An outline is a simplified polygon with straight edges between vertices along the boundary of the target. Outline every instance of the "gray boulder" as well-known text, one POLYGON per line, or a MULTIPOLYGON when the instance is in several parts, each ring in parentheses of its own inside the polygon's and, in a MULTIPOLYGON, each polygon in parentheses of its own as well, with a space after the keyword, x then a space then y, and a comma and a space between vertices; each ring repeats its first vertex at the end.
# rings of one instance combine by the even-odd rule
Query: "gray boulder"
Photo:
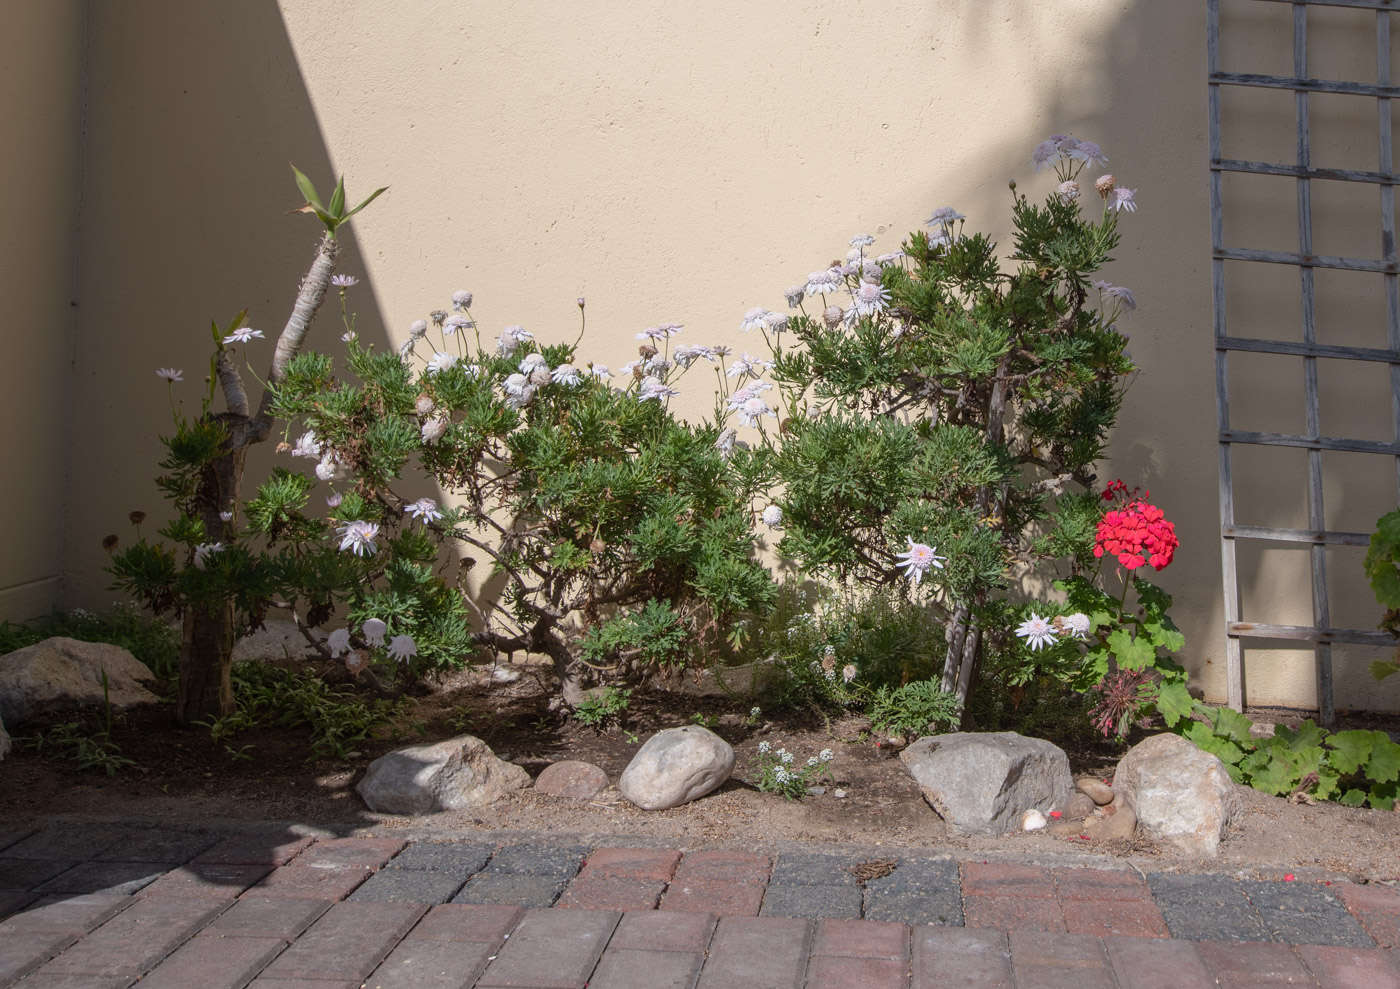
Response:
POLYGON ((698 725, 687 726, 663 730, 650 738, 637 753, 622 775, 618 785, 623 796, 643 810, 660 810, 674 807, 698 798, 714 790, 728 779, 735 765, 735 753, 729 744, 710 731, 698 725))
POLYGON ((529 774, 522 768, 498 759, 483 741, 468 734, 441 742, 410 746, 387 754, 372 762, 356 790, 372 811, 402 815, 415 815, 489 805, 530 785, 529 774))
POLYGON ((125 649, 108 643, 90 643, 64 637, 54 637, 0 657, 0 719, 13 727, 35 716, 85 707, 100 707, 104 704, 103 672, 107 677, 108 698, 113 709, 125 710, 138 705, 158 703, 160 699, 144 685, 156 679, 150 669, 125 649))
POLYGON ((1214 857, 1234 818, 1242 812, 1242 802, 1221 759, 1203 751, 1182 736, 1165 733, 1150 737, 1129 750, 1118 765, 1112 787, 1134 811, 1142 831, 1189 856, 1214 857))
POLYGON ((960 733, 922 738, 905 748, 899 755, 919 785, 925 799, 957 835, 999 835, 1018 830, 1024 811, 1034 808, 1048 815, 1051 810, 1066 810, 1074 787, 1067 756, 1060 748, 1045 740, 1024 737, 1012 732, 993 733, 960 733))

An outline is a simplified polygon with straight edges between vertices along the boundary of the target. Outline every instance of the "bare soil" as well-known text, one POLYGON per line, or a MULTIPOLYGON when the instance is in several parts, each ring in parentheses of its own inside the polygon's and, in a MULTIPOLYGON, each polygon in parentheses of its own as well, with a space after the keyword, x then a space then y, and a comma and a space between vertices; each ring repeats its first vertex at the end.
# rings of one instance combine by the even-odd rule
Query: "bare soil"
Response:
MULTIPOLYGON (((287 821, 350 832, 401 830, 447 838, 503 831, 581 836, 696 847, 812 843, 916 849, 921 853, 1094 862, 1121 859, 1143 869, 1211 870, 1269 877, 1344 878, 1370 882, 1400 880, 1400 814, 1328 804, 1300 805, 1240 787, 1246 812, 1214 861, 1189 861, 1145 838, 1106 844, 1034 833, 994 839, 954 837, 925 802, 900 760, 877 747, 860 717, 831 718, 815 710, 786 710, 749 724, 750 700, 693 696, 673 691, 637 692, 621 724, 598 731, 551 712, 543 669, 514 665, 521 677, 510 683, 495 682, 488 671, 458 673, 408 699, 393 726, 361 744, 349 758, 308 761, 310 749, 304 730, 251 729, 232 742, 252 758, 235 758, 203 730, 179 730, 166 707, 139 709, 122 716, 113 734, 123 754, 137 763, 112 776, 86 771, 21 744, 0 766, 6 818, 44 815, 121 816, 189 821, 224 818, 287 821), (530 790, 490 808, 407 819, 368 812, 353 790, 371 760, 399 746, 471 733, 483 738, 500 757, 520 764, 533 776, 558 759, 580 759, 601 766, 614 782, 650 733, 697 719, 735 746, 738 760, 734 778, 709 797, 669 811, 644 812, 620 797, 614 785, 589 801, 558 800, 530 790), (794 752, 800 761, 830 747, 834 780, 823 793, 792 802, 754 788, 750 768, 761 740, 794 752)), ((1076 773, 1109 778, 1122 749, 1107 744, 1066 747, 1076 773)), ((1337 726, 1400 730, 1400 716, 1345 715, 1337 726)), ((1307 711, 1251 710, 1256 721, 1301 722, 1307 711)), ((32 734, 46 726, 26 723, 20 732, 32 734)), ((344 673, 328 666, 321 671, 330 680, 344 673)))

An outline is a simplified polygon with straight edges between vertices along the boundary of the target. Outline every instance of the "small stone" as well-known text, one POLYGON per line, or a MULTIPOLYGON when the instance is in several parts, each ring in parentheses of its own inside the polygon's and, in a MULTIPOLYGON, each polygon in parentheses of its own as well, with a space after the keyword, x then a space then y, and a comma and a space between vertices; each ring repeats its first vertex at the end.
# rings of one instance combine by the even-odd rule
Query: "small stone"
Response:
POLYGON ((370 810, 385 813, 411 815, 489 805, 514 791, 530 786, 530 778, 524 769, 498 759, 483 741, 469 734, 441 742, 410 746, 390 753, 372 762, 356 789, 370 810))
POLYGON ((346 754, 347 759, 356 759, 362 757, 363 753, 356 751, 352 751, 346 754))
POLYGON ((1022 830, 1027 831, 1031 831, 1040 830, 1046 828, 1048 821, 1046 817, 1037 809, 1029 809, 1023 814, 1021 824, 1022 830))
POLYGON ((580 760, 565 760, 550 765, 543 770, 535 781, 535 788, 537 792, 563 799, 582 800, 590 799, 608 785, 608 775, 598 766, 580 760))
MULTIPOLYGON (((847 796, 847 792, 843 789, 837 789, 833 791, 833 796, 838 799, 845 799, 847 796)), ((1396 803, 1400 804, 1400 802, 1396 803)))
POLYGON ((1064 814, 1065 818, 1077 821, 1086 818, 1096 807, 1093 801, 1086 793, 1076 790, 1070 797, 1064 814))
POLYGON ((1102 806, 1110 803, 1114 797, 1114 792, 1110 786, 1097 779, 1087 777, 1076 780, 1076 785, 1079 791, 1090 797, 1096 805, 1102 806))
POLYGON ((658 732, 641 747, 619 780, 619 789, 624 797, 642 809, 659 810, 675 807, 709 793, 728 779, 734 769, 735 755, 731 745, 700 725, 687 725, 658 732))
POLYGON ((808 789, 808 793, 811 795, 824 795, 826 791, 825 787, 819 786, 813 786, 808 789))
MULTIPOLYGON (((1121 811, 1111 814, 1093 814, 1083 824, 1084 833, 1094 840, 1103 840, 1121 838, 1130 838, 1136 830, 1137 820, 1131 808, 1125 806, 1121 811)), ((1102 807, 1099 811, 1109 811, 1111 807, 1102 807)))
POLYGON ((506 667, 494 667, 492 674, 492 680, 501 683, 508 683, 516 681, 520 678, 520 672, 506 667))

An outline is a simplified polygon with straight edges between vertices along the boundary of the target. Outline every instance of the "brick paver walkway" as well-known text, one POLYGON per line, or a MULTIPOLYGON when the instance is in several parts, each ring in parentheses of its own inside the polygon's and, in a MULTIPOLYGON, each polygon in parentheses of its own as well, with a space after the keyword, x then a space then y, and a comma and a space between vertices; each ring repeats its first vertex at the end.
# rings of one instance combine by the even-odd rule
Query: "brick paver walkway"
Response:
POLYGON ((948 987, 1247 987, 1283 984, 1354 989, 1400 989, 1400 892, 1380 885, 1242 880, 1226 876, 1038 866, 891 854, 887 848, 856 854, 595 847, 586 844, 303 837, 281 827, 235 831, 143 825, 55 823, 0 828, 0 986, 33 989, 408 989, 944 989, 948 987))

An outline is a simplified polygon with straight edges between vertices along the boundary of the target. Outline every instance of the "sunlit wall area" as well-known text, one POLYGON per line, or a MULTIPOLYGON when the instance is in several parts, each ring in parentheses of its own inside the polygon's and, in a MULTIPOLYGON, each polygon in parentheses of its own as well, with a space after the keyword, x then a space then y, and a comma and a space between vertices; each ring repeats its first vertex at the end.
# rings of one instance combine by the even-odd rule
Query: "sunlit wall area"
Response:
POLYGON ((0 39, 0 130, 6 149, 0 156, 0 232, 4 261, 0 266, 0 294, 8 310, 4 359, 0 361, 0 443, 5 481, 0 487, 0 516, 7 520, 0 550, 0 619, 18 620, 47 612, 61 602, 64 513, 73 417, 71 413, 76 237, 79 213, 86 5, 79 0, 6 4, 5 27, 0 39))
MULTIPOLYGON (((782 291, 845 252, 853 234, 875 234, 877 252, 892 250, 938 206, 952 205, 1007 246, 1012 182, 1034 198, 1048 194, 1054 179, 1031 171, 1030 148, 1056 131, 1101 143, 1120 184, 1137 189, 1138 212, 1122 217, 1123 245, 1104 279, 1131 288, 1140 307, 1125 324, 1141 374, 1132 382, 1102 477, 1144 486, 1177 524, 1183 548, 1160 580, 1177 596, 1174 612, 1188 639, 1184 659, 1211 700, 1225 696, 1211 303, 1204 4, 1196 0, 1071 0, 1051 6, 1000 0, 755 3, 446 4, 433 0, 135 1, 93 5, 82 236, 68 548, 69 604, 105 604, 103 536, 125 533, 128 510, 161 511, 152 479, 170 409, 157 366, 185 368, 185 409, 191 409, 207 361, 208 321, 251 307, 250 324, 276 337, 315 239, 314 222, 295 214, 289 160, 324 184, 344 171, 353 198, 383 184, 391 190, 356 219, 342 269, 363 279, 352 294, 362 338, 390 346, 458 289, 471 289, 484 336, 521 323, 545 344, 575 339, 580 295, 588 301, 581 357, 618 366, 635 355, 634 333, 663 321, 685 324, 683 342, 762 346, 738 328, 749 307, 785 308, 782 291)), ((1227 0, 1225 58, 1241 71, 1291 71, 1291 29, 1256 4, 1227 0)), ((1286 239, 1292 192, 1240 188, 1226 239, 1286 239)), ((1275 610, 1272 621, 1308 620, 1308 576, 1265 561, 1246 577, 1243 593, 1275 610)), ((1249 668, 1250 700, 1310 704, 1311 655, 1298 653, 1249 668)), ((1238 414, 1272 420, 1298 412, 1287 391, 1301 372, 1282 366, 1231 395, 1238 414)), ((1231 305, 1269 331, 1298 317, 1283 291, 1261 275, 1231 283, 1231 305)), ((1239 115, 1233 136, 1290 161, 1292 120, 1288 101, 1239 115)), ((1400 706, 1400 686, 1377 689, 1349 652, 1338 661, 1338 706, 1400 706)), ((1328 152, 1375 149, 1375 109, 1329 117, 1328 152)), ((1354 27, 1341 16, 1317 41, 1318 71, 1356 71, 1354 27)), ((1285 525, 1293 508, 1265 464, 1243 486, 1261 499, 1257 524, 1285 525)), ((688 375, 674 407, 697 419, 712 408, 711 383, 688 375)), ((1326 294, 1346 328, 1347 299, 1369 314, 1376 290, 1336 285, 1326 294)), ((1338 473, 1336 508, 1366 514, 1377 506, 1338 473)), ((1331 395, 1374 394, 1375 384, 1339 374, 1324 383, 1331 395)), ((1364 580, 1337 564, 1338 597, 1364 603, 1364 580)), ((1328 201, 1337 222, 1318 231, 1344 241, 1356 204, 1328 201)), ((335 353, 341 329, 326 313, 310 343, 335 353)), ((261 372, 271 341, 248 351, 261 372)))

